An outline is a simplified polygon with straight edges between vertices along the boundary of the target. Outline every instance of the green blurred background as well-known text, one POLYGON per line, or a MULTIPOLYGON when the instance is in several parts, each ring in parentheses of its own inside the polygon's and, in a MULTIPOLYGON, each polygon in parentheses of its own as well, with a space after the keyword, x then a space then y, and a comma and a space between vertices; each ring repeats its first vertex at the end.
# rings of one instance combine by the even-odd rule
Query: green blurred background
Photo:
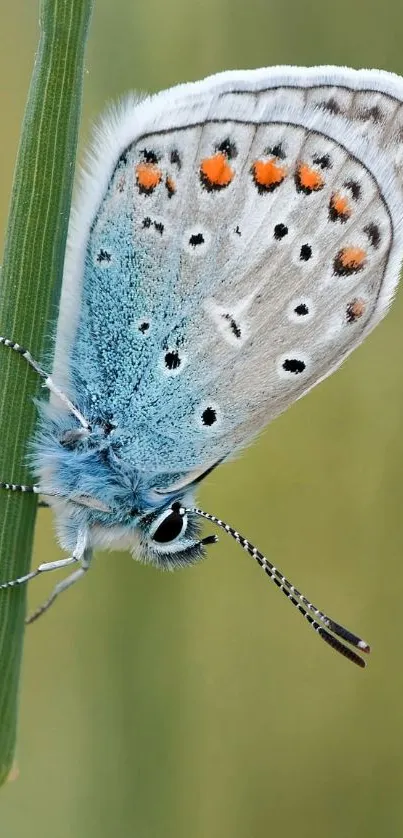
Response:
MULTIPOLYGON (((0 829, 5 838, 110 838, 259 838, 263 836, 401 836, 403 832, 403 729, 401 656, 403 619, 398 603, 403 583, 402 467, 403 461, 403 307, 401 295, 386 321, 338 372, 276 422, 241 459, 214 472, 199 495, 206 509, 228 519, 272 558, 321 607, 364 636, 374 646, 368 669, 364 673, 328 649, 267 581, 251 559, 222 535, 219 546, 210 550, 208 560, 193 569, 166 575, 135 563, 125 554, 102 555, 85 581, 61 600, 50 614, 27 632, 23 673, 18 754, 19 779, 1 790, 0 829)), ((246 68, 279 63, 331 63, 381 67, 403 73, 403 10, 400 0, 319 2, 252 0, 167 1, 96 0, 88 50, 82 141, 104 103, 131 88, 151 91, 228 68, 246 68)), ((37 37, 37 0, 0 0, 0 90, 2 137, 0 161, 0 229, 4 229, 18 135, 37 37)), ((34 563, 60 557, 49 511, 39 512, 34 563)), ((54 580, 33 583, 30 594, 31 606, 42 599, 54 580)))

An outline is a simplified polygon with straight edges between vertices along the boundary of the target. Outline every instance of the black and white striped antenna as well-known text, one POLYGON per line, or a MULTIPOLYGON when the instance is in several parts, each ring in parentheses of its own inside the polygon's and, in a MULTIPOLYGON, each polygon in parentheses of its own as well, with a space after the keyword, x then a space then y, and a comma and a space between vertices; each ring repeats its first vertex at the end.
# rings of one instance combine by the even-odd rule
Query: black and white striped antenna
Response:
POLYGON ((321 611, 291 584, 278 568, 273 565, 255 546, 229 525, 220 519, 198 508, 187 508, 185 512, 197 515, 215 524, 231 536, 247 552, 252 556, 269 577, 299 611, 316 632, 325 642, 342 655, 362 668, 367 665, 361 656, 343 643, 341 639, 362 652, 369 653, 371 648, 365 641, 329 617, 321 611))

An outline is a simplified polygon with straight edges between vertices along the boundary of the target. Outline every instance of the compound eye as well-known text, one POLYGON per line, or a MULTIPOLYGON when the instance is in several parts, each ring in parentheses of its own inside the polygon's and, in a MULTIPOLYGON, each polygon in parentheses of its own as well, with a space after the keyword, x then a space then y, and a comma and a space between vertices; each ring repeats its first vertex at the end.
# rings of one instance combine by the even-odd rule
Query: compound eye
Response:
POLYGON ((158 526, 152 536, 153 540, 159 543, 168 543, 173 541, 180 536, 186 526, 186 517, 176 509, 171 509, 158 526))

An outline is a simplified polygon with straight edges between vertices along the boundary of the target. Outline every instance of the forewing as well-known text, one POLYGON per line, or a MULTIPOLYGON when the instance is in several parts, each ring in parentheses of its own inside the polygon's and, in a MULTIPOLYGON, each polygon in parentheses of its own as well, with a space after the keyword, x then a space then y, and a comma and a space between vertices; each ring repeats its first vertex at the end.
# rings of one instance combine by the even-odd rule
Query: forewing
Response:
POLYGON ((146 469, 178 472, 213 463, 249 440, 258 430, 337 367, 385 313, 397 282, 402 251, 402 194, 400 178, 403 115, 401 101, 402 85, 394 76, 325 70, 316 73, 297 71, 228 75, 166 93, 129 109, 103 135, 105 155, 115 154, 87 236, 75 248, 84 262, 81 315, 72 354, 80 371, 80 387, 88 393, 94 410, 116 424, 127 458, 146 469))

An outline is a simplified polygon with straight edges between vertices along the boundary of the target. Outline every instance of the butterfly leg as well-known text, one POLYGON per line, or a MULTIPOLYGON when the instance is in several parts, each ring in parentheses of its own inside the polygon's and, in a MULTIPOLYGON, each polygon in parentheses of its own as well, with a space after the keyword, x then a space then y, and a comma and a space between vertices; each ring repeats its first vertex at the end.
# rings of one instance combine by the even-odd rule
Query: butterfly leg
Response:
POLYGON ((0 345, 6 346, 22 356, 26 361, 44 381, 44 386, 59 399, 78 420, 84 429, 89 430, 90 426, 89 423, 74 404, 70 400, 57 386, 49 375, 43 370, 35 359, 31 355, 29 351, 15 342, 0 335, 0 345))
POLYGON ((61 569, 79 561, 79 560, 73 553, 73 556, 52 562, 43 563, 35 569, 27 574, 10 581, 0 584, 0 590, 24 584, 43 573, 55 570, 61 569))
POLYGON ((83 565, 55 586, 55 587, 50 597, 25 620, 26 624, 30 624, 37 620, 41 615, 47 611, 54 602, 58 595, 72 586, 77 581, 85 575, 89 567, 89 562, 87 565, 83 565))
POLYGON ((0 590, 15 587, 22 584, 25 584, 43 573, 61 569, 69 566, 72 564, 80 563, 82 566, 75 571, 56 585, 51 595, 31 616, 26 619, 26 623, 28 624, 34 621, 46 611, 60 593, 67 589, 86 573, 90 565, 92 557, 92 550, 87 545, 88 536, 86 531, 81 531, 78 537, 76 546, 72 556, 52 562, 43 563, 34 570, 22 576, 10 581, 0 584, 0 590))
POLYGON ((56 585, 49 598, 26 619, 26 624, 30 624, 35 621, 43 614, 47 611, 61 593, 69 588, 86 574, 90 566, 93 554, 92 549, 86 546, 87 537, 87 533, 83 532, 79 537, 77 544, 70 561, 66 559, 64 566, 73 562, 80 562, 81 566, 76 570, 56 585))

